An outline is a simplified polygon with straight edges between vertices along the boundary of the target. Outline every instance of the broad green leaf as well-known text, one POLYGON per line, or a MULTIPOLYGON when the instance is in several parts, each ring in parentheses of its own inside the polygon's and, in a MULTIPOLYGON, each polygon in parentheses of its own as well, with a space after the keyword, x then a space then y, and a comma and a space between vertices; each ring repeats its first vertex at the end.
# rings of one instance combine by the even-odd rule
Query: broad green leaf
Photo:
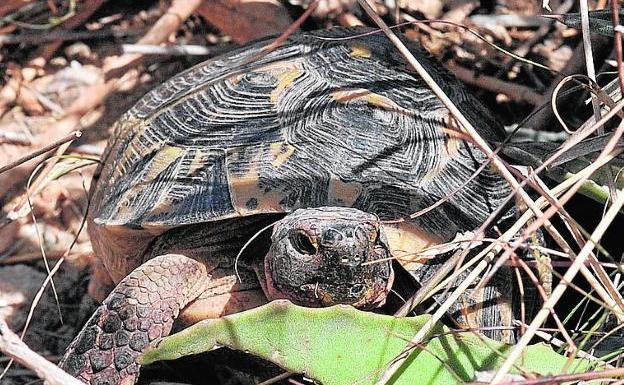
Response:
MULTIPOLYGON (((343 306, 315 309, 296 306, 287 301, 275 301, 264 306, 218 319, 204 321, 164 339, 154 348, 144 354, 142 363, 147 364, 160 360, 167 360, 211 350, 218 346, 225 346, 250 353, 274 363, 291 372, 303 373, 325 385, 373 384, 382 370, 397 356, 429 317, 400 318, 360 311, 351 307, 343 306)), ((392 384, 426 384, 437 385, 456 384, 473 380, 477 371, 491 371, 496 369, 511 346, 469 333, 453 333, 445 326, 437 325, 422 348, 416 348, 392 384)), ((539 344, 528 347, 515 370, 545 375, 562 373, 564 366, 568 364, 568 371, 580 371, 589 368, 589 362, 578 360, 571 361, 553 351, 549 346, 539 344)))

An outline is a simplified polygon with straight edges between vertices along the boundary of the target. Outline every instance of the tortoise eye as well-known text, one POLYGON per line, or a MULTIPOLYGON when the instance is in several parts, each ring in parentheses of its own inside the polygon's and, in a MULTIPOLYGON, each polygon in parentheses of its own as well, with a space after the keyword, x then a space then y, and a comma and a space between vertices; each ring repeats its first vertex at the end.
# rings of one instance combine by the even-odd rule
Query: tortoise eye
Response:
POLYGON ((315 254, 318 250, 310 238, 307 234, 301 231, 295 231, 290 236, 290 240, 292 245, 299 253, 304 254, 315 254))

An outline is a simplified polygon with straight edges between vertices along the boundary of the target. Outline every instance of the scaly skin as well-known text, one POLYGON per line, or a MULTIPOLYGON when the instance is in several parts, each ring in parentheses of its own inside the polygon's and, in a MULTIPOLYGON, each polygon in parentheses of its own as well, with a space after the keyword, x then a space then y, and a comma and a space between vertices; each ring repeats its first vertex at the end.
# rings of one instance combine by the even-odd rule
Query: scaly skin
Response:
POLYGON ((196 260, 177 254, 167 254, 147 261, 122 280, 88 321, 79 335, 70 345, 59 366, 72 375, 90 385, 127 384, 135 384, 139 373, 139 365, 136 360, 149 343, 170 333, 174 321, 181 309, 203 292, 206 286, 208 274, 206 266, 196 260))

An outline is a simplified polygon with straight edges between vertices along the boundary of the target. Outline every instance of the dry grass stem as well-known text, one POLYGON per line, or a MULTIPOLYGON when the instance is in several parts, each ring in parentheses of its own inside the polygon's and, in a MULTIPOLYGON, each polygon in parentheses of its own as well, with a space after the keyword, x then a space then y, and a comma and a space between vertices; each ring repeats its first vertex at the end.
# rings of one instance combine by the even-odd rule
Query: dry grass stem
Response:
POLYGON ((614 45, 616 54, 616 58, 618 75, 618 81, 620 88, 622 94, 624 95, 624 65, 623 60, 622 37, 622 32, 616 27, 620 25, 619 5, 618 1, 610 1, 610 6, 612 21, 614 28, 614 45))
MULTIPOLYGON (((488 265, 488 260, 492 261, 495 254, 502 249, 505 242, 509 242, 529 221, 534 216, 533 212, 527 210, 522 215, 503 235, 499 237, 500 243, 490 245, 476 256, 459 267, 452 276, 443 281, 435 288, 429 292, 430 296, 446 287, 456 279, 459 274, 470 268, 479 261, 481 261, 473 270, 471 276, 466 278, 466 282, 472 279, 476 280, 480 273, 484 271, 488 265), (484 257, 486 260, 482 261, 484 257)), ((576 183, 589 177, 596 169, 601 167, 614 157, 615 153, 598 159, 595 163, 578 172, 574 177, 566 180, 553 188, 552 193, 555 197, 562 194, 576 183)), ((452 295, 440 307, 436 313, 446 312, 460 294, 459 288, 457 288, 452 295)), ((413 346, 421 342, 416 337, 420 338, 426 334, 432 325, 424 325, 420 332, 409 342, 413 346)), ((397 371, 403 361, 407 358, 407 355, 401 355, 392 363, 390 367, 395 367, 397 371)), ((541 208, 545 207, 548 202, 547 198, 543 196, 536 200, 537 205, 541 208)))
MULTIPOLYGON (((585 61, 587 76, 596 84, 596 77, 594 65, 594 61, 589 24, 588 5, 586 0, 580 0, 579 3, 580 7, 582 35, 583 39, 583 44, 585 55, 585 61)), ((592 92, 591 97, 592 106, 595 120, 598 121, 601 116, 600 106, 598 100, 592 92)), ((609 191, 612 196, 616 193, 614 178, 610 169, 607 170, 607 175, 609 191)), ((597 130, 598 134, 604 134, 604 126, 599 126, 597 130)))
POLYGON ((501 366, 492 381, 494 385, 502 382, 504 378, 530 341, 534 334, 546 319, 550 311, 562 296, 567 287, 567 283, 572 281, 595 246, 595 242, 599 241, 619 211, 624 205, 624 193, 619 193, 615 198, 612 205, 607 211, 604 217, 600 222, 592 234, 591 239, 580 251, 570 267, 564 275, 562 280, 555 288, 549 300, 545 302, 541 309, 529 326, 526 333, 522 336, 505 361, 501 366))
MULTIPOLYGON (((475 144, 487 155, 492 158, 492 163, 514 190, 514 192, 519 194, 523 201, 534 213, 538 219, 534 223, 530 231, 526 229, 521 240, 525 241, 529 234, 545 224, 548 220, 562 205, 551 197, 555 204, 548 214, 543 214, 518 183, 502 161, 493 153, 489 146, 478 134, 469 122, 426 72, 401 41, 385 24, 366 0, 357 0, 367 13, 384 32, 406 59, 415 69, 427 84, 458 121, 464 130, 468 133, 475 144)), ((376 384, 381 385, 389 381, 401 365, 406 356, 401 355, 399 359, 389 365, 376 384)), ((477 277, 487 267, 488 261, 481 261, 460 287, 469 285, 473 281, 465 282, 477 277)), ((414 338, 412 342, 418 343, 427 332, 430 325, 426 325, 414 338)), ((511 248, 507 248, 502 258, 508 257, 520 244, 517 240, 511 248)), ((557 238, 562 238, 549 223, 546 228, 557 238)), ((459 286, 446 302, 458 298, 459 286)), ((481 231, 474 237, 478 239, 484 235, 481 231)), ((437 316, 441 310, 447 310, 441 307, 436 313, 437 316)))

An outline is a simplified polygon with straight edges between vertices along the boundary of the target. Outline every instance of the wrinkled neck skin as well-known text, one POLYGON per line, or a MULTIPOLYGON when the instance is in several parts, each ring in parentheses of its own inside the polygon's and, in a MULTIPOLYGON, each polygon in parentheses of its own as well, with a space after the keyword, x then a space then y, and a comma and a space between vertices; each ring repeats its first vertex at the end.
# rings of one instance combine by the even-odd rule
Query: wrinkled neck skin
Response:
POLYGON ((256 270, 263 288, 269 300, 286 299, 298 304, 311 307, 321 307, 339 304, 346 304, 365 309, 372 309, 384 304, 393 282, 394 275, 391 265, 391 253, 379 219, 374 215, 353 208, 323 207, 310 209, 300 209, 286 216, 274 226, 271 246, 264 260, 264 266, 259 266, 256 270))

